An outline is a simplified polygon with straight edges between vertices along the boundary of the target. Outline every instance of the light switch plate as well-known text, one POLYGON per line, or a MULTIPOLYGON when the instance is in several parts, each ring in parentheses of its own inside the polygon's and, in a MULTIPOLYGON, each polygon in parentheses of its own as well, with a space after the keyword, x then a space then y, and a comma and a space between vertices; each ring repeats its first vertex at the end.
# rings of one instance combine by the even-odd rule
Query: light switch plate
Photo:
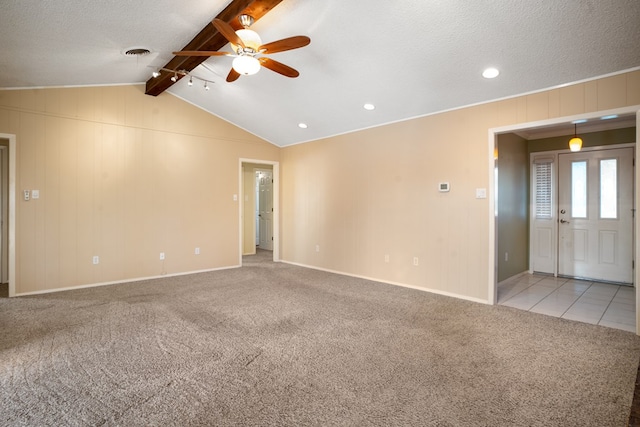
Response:
POLYGON ((33 200, 34 199, 39 199, 39 190, 32 190, 31 195, 33 200))
POLYGON ((486 192, 486 188, 477 188, 476 191, 476 199, 485 199, 487 196, 486 192))

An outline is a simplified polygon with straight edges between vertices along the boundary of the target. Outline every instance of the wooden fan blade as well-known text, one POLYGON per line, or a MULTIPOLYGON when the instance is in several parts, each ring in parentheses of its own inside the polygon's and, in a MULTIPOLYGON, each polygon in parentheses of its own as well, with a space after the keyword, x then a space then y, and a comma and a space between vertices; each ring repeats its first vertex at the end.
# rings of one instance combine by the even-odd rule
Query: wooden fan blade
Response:
POLYGON ((269 58, 262 57, 258 59, 262 66, 282 75, 287 76, 285 77, 295 78, 299 76, 299 72, 296 70, 284 64, 269 58))
POLYGON ((172 51, 173 55, 180 56, 231 56, 232 54, 228 52, 220 51, 176 51, 178 52, 173 52, 172 51))
POLYGON ((262 45, 259 49, 260 52, 268 54, 290 50, 306 46, 306 45, 310 44, 310 38, 306 36, 294 36, 262 45))
POLYGON ((243 42, 238 36, 235 31, 229 24, 224 21, 217 18, 213 20, 213 24, 216 28, 229 42, 233 44, 238 45, 244 48, 246 47, 243 42))
POLYGON ((236 80, 240 77, 240 74, 232 68, 231 69, 226 79, 227 82, 232 82, 236 80))

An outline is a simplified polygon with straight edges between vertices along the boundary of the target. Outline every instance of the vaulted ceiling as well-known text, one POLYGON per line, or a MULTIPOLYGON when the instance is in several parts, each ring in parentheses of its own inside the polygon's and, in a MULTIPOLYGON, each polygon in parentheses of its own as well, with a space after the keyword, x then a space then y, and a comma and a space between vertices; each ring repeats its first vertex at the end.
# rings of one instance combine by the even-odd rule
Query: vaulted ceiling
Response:
MULTIPOLYGON (((228 84, 225 80, 233 58, 215 56, 197 65, 190 58, 180 60, 179 68, 193 68, 194 86, 185 77, 174 84, 148 82, 154 69, 176 65, 172 52, 185 48, 216 16, 224 15, 231 22, 241 7, 258 7, 249 0, 188 0, 86 1, 74 0, 3 0, 0 16, 0 88, 129 84, 140 83, 149 88, 165 85, 168 92, 277 145, 286 146, 464 106, 527 93, 640 67, 640 0, 546 0, 528 1, 494 0, 472 1, 467 0, 339 1, 283 0, 257 14, 264 14, 252 26, 265 43, 295 35, 310 36, 310 46, 275 54, 271 57, 300 71, 299 78, 287 78, 266 69, 228 84), (480 73, 489 66, 500 69, 499 77, 489 80, 480 73), (124 55, 129 48, 147 48, 152 53, 142 56, 124 55), (362 106, 371 102, 376 108, 370 112, 362 106), (211 90, 203 90, 205 80, 211 90)), ((203 36, 210 45, 226 50, 230 49, 215 31, 203 36)))

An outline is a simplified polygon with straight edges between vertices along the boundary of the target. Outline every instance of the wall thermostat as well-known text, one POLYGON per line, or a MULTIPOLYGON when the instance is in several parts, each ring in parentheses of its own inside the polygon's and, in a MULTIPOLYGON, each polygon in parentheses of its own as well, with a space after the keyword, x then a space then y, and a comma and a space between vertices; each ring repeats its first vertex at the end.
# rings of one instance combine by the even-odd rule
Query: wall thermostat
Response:
POLYGON ((439 191, 442 192, 448 192, 450 191, 450 187, 449 182, 443 182, 439 183, 439 191))

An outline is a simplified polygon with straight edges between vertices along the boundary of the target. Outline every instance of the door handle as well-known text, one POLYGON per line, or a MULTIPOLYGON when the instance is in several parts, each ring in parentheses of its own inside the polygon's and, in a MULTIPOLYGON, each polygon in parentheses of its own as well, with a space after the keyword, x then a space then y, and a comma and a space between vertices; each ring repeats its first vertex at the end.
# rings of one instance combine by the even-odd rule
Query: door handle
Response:
POLYGON ((571 222, 569 221, 567 221, 563 219, 560 219, 560 223, 565 224, 565 223, 567 224, 571 222))

